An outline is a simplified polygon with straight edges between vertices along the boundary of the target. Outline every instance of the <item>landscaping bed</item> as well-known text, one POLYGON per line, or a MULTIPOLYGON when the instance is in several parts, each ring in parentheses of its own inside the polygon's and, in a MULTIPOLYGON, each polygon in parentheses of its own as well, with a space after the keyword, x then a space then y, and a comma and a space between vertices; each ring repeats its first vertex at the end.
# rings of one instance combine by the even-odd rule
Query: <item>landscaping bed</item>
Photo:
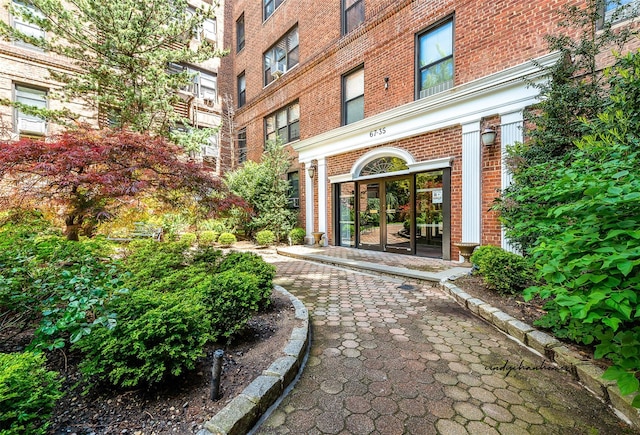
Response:
MULTIPOLYGON (((196 433, 205 421, 212 417, 268 367, 285 346, 295 322, 294 308, 288 298, 274 291, 271 298, 272 303, 267 310, 253 317, 242 332, 230 344, 214 344, 207 347, 207 357, 198 361, 196 369, 184 375, 177 381, 151 389, 116 390, 104 385, 94 385, 90 390, 86 391, 91 385, 82 380, 78 365, 80 359, 77 353, 68 354, 58 350, 48 354, 48 369, 62 373, 65 396, 57 403, 52 416, 49 434, 141 434, 196 433), (221 398, 217 401, 209 400, 212 354, 219 347, 225 351, 220 388, 221 398)), ((13 350, 22 346, 20 335, 9 342, 0 337, 3 350, 13 350)))

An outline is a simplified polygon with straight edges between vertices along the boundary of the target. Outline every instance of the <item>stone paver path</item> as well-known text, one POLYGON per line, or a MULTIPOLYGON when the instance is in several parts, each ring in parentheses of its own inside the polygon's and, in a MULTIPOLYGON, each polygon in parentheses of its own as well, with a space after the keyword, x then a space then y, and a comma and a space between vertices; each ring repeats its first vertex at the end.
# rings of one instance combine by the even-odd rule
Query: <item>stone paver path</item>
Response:
POLYGON ((312 349, 304 372, 292 391, 257 431, 263 434, 504 434, 612 434, 631 433, 607 408, 578 385, 568 373, 558 371, 549 363, 516 343, 460 307, 436 288, 410 282, 414 289, 400 289, 403 281, 273 255, 266 258, 278 267, 278 283, 301 299, 309 309, 313 327, 312 349))

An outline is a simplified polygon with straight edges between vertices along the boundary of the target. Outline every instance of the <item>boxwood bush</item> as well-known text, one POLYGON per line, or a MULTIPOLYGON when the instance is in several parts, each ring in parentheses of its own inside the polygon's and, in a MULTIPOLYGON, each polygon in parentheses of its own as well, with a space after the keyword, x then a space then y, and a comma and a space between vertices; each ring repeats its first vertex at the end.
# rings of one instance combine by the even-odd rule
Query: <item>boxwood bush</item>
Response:
POLYGON ((199 243, 202 245, 206 246, 211 245, 217 241, 219 235, 220 234, 215 231, 211 230, 204 230, 199 233, 199 243))
POLYGON ((56 402, 63 395, 60 391, 61 383, 57 373, 47 370, 44 366, 45 361, 43 355, 30 352, 20 353, 0 354, 0 434, 7 435, 32 434, 45 434, 48 426, 48 421, 56 402))
POLYGON ((304 243, 304 238, 305 240, 306 233, 305 229, 301 228, 293 228, 289 233, 289 238, 291 242, 291 244, 296 245, 300 245, 304 243))
POLYGON ((477 266, 478 272, 483 278, 486 285, 501 294, 515 294, 521 292, 532 284, 534 279, 534 274, 533 270, 522 256, 508 252, 496 246, 482 246, 475 249, 470 259, 473 264, 477 266))
POLYGON ((236 242, 237 240, 235 236, 235 235, 226 232, 219 235, 218 239, 218 243, 224 246, 229 246, 236 242))
POLYGON ((275 242, 276 238, 274 233, 272 232, 274 231, 266 230, 262 230, 262 231, 257 232, 255 237, 256 243, 260 246, 267 246, 271 245, 275 242))

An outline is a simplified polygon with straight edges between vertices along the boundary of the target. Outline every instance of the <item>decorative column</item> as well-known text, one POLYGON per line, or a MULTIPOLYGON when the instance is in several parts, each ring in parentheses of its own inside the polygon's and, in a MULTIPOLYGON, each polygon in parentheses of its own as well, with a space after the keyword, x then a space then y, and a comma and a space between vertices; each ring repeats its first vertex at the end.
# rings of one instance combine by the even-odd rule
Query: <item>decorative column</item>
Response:
POLYGON ((327 246, 328 242, 327 225, 327 183, 326 158, 319 158, 317 161, 317 172, 318 204, 318 231, 325 233, 323 241, 320 243, 324 246, 327 246))
MULTIPOLYGON (((502 170, 501 181, 501 187, 503 190, 511 184, 512 180, 512 176, 505 163, 505 159, 507 146, 523 141, 523 119, 524 121, 523 111, 519 111, 501 115, 501 153, 502 157, 501 166, 502 170)), ((505 235, 503 227, 501 236, 503 249, 513 252, 517 252, 517 249, 511 245, 505 235)))
POLYGON ((308 169, 312 162, 308 161, 304 163, 305 171, 304 169, 305 189, 305 229, 306 231, 305 244, 311 245, 315 242, 311 233, 315 231, 314 226, 314 179, 310 177, 308 169))
POLYGON ((474 122, 462 125, 462 240, 453 242, 481 243, 481 208, 482 200, 481 181, 482 165, 481 158, 480 121, 474 122))

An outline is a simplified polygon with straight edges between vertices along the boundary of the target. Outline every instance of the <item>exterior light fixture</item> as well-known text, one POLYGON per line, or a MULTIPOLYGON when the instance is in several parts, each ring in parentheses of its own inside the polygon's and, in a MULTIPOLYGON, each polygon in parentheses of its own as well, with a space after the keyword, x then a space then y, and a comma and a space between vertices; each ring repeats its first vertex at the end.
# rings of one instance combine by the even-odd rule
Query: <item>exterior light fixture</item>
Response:
POLYGON ((307 169, 309 177, 312 179, 315 177, 315 173, 317 168, 317 164, 315 160, 313 161, 312 161, 307 169))
POLYGON ((486 127, 485 127, 481 134, 481 141, 484 146, 491 146, 495 144, 496 135, 497 135, 496 131, 492 126, 488 126, 486 127))

